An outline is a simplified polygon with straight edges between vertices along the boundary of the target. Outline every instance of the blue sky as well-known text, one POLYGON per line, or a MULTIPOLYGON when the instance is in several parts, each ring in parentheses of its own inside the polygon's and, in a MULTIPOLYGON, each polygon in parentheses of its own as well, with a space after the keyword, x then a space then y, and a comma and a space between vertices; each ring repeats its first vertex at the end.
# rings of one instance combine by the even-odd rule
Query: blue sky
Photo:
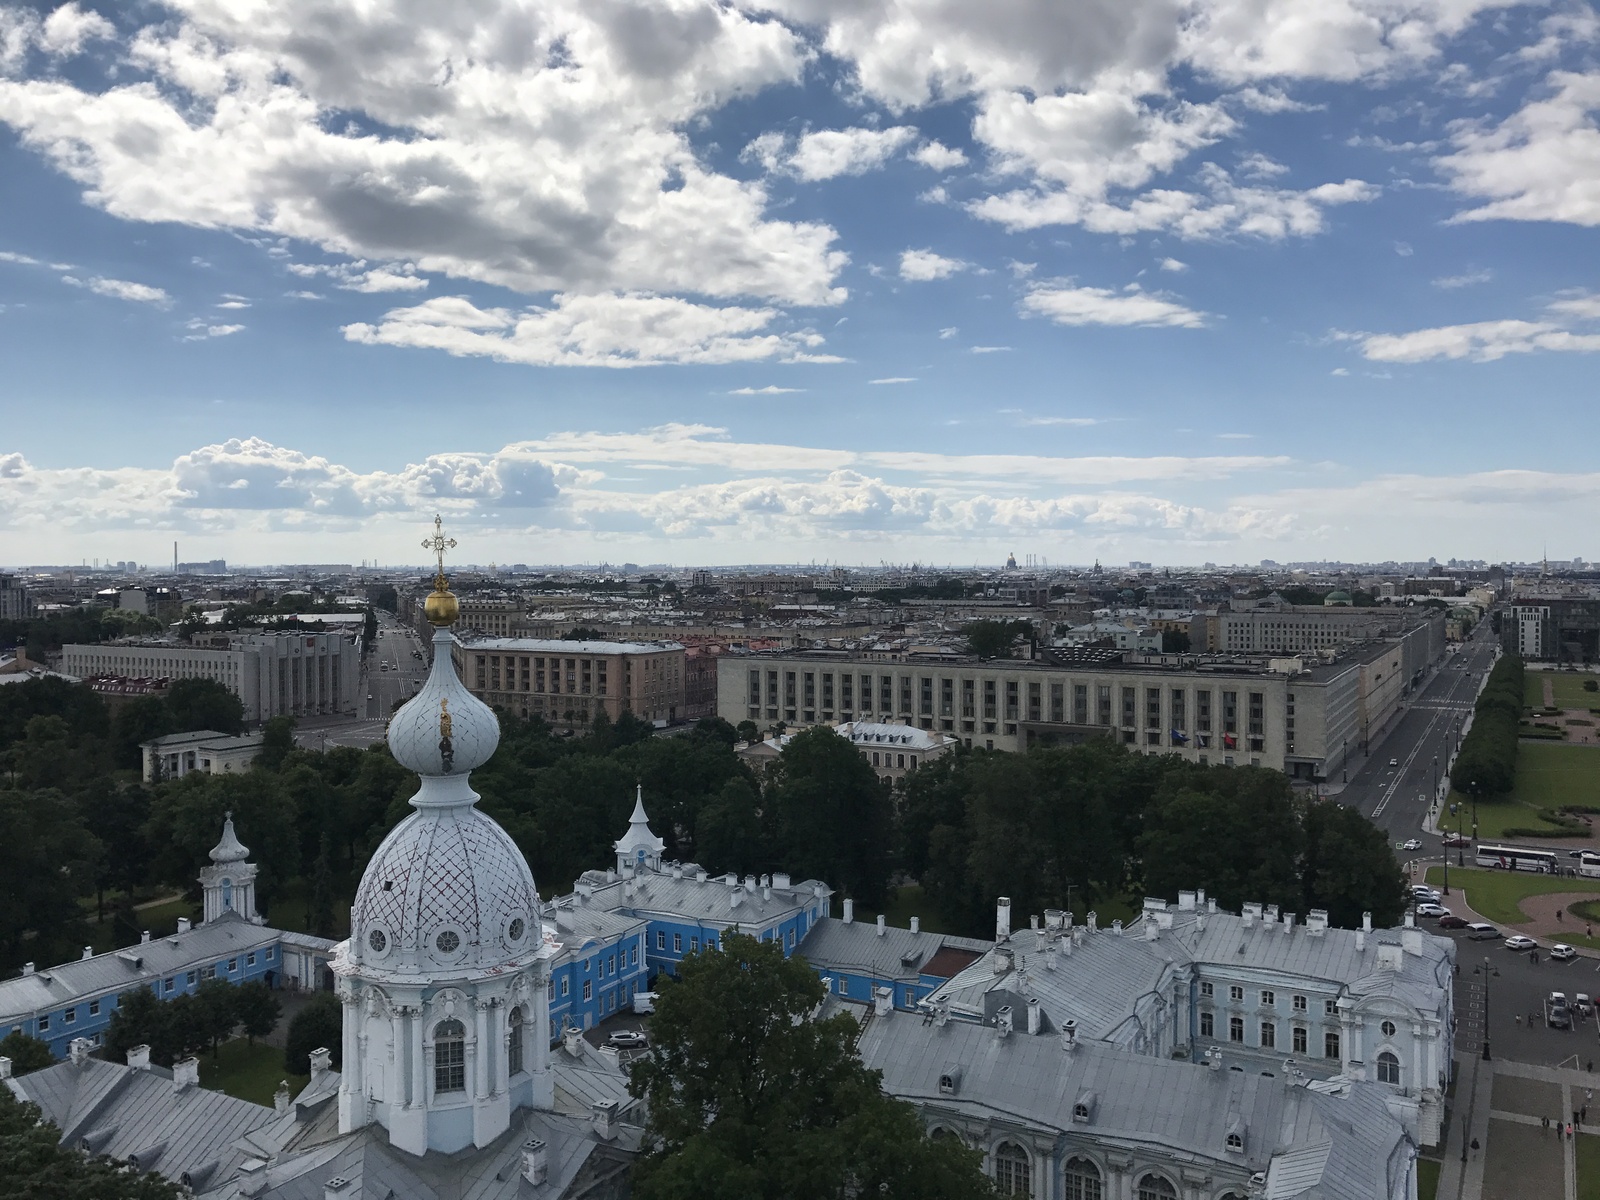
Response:
POLYGON ((186 559, 414 562, 423 524, 442 511, 476 562, 990 562, 1030 552, 1053 562, 1460 557, 1594 557, 1596 353, 1600 351, 1600 19, 1589 4, 1495 0, 1009 0, 527 1, 149 0, 136 4, 0 5, 0 561, 165 560, 176 538, 186 559))

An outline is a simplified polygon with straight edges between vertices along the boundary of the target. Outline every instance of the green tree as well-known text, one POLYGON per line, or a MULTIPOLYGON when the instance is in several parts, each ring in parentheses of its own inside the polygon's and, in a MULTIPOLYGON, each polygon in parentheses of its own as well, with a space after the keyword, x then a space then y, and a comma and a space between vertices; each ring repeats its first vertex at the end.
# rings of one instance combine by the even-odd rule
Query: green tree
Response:
POLYGON ((285 1069, 292 1075, 306 1075, 310 1073, 309 1056, 312 1049, 327 1048, 332 1052, 332 1065, 336 1070, 342 1061, 342 1003, 334 993, 318 991, 291 1020, 286 1036, 285 1055, 285 1069))
POLYGON ((61 1144, 61 1130, 44 1119, 38 1105, 18 1101, 8 1090, 0 1087, 0 1200, 180 1200, 184 1191, 156 1174, 136 1172, 104 1156, 86 1156, 75 1147, 61 1144))
POLYGON ((261 752, 256 764, 267 770, 276 771, 282 767, 284 761, 296 747, 294 735, 295 719, 289 716, 277 716, 269 719, 263 726, 263 739, 261 752))
POLYGON ((893 805, 891 796, 855 745, 826 726, 817 726, 795 735, 781 752, 766 799, 775 817, 776 841, 794 873, 826 881, 853 897, 874 905, 886 897, 893 837, 893 805))
POLYGON ((237 986, 234 1006, 239 1025, 252 1045, 257 1037, 264 1037, 272 1033, 281 1018, 282 1012, 281 1004, 266 983, 260 980, 252 980, 237 986))
POLYGON ((73 956, 88 939, 88 929, 76 899, 90 892, 103 847, 85 828, 75 805, 58 791, 47 788, 34 790, 0 789, 0 875, 0 972, 10 972, 27 959, 49 964, 73 956))
POLYGON ((169 685, 165 699, 174 732, 213 730, 224 734, 239 734, 244 728, 244 709, 241 699, 222 684, 209 679, 181 679, 169 685))
POLYGON ((202 981, 193 996, 196 1032, 209 1046, 215 1058, 221 1043, 231 1037, 239 1022, 237 1007, 237 988, 225 979, 214 978, 202 981))
POLYGON ((112 719, 112 751, 115 765, 126 768, 142 768, 141 744, 173 732, 172 715, 163 698, 158 696, 141 696, 128 701, 119 708, 112 719))
POLYGON ((760 730, 756 723, 750 720, 745 720, 740 722, 736 728, 736 736, 738 741, 750 743, 760 740, 760 730))
POLYGON ((311 894, 308 908, 307 921, 310 932, 318 936, 327 937, 333 933, 335 922, 334 884, 331 860, 331 844, 329 836, 324 832, 321 841, 320 851, 313 865, 311 894))
POLYGON ((966 640, 968 652, 984 659, 1010 657, 1013 648, 1019 639, 1032 637, 1035 631, 1031 622, 1024 620, 1001 621, 982 619, 970 623, 962 627, 961 632, 966 640))
POLYGON ((376 646, 378 639, 378 622, 374 608, 368 607, 365 611, 363 625, 362 641, 365 648, 370 649, 376 646))
POLYGON ((1400 922, 1406 905, 1405 881, 1386 836, 1357 810, 1331 801, 1307 803, 1303 818, 1305 851, 1302 872, 1304 904, 1300 912, 1316 908, 1326 909, 1334 926, 1357 928, 1363 912, 1370 912, 1379 927, 1390 927, 1400 922))
POLYGON ((697 860, 714 873, 754 874, 766 863, 768 856, 758 797, 754 788, 745 777, 733 777, 699 812, 695 830, 695 851, 697 860))
POLYGON ((29 1036, 17 1029, 0 1039, 0 1056, 11 1059, 13 1075, 20 1076, 51 1066, 57 1061, 48 1043, 29 1036))
POLYGON ((736 742, 740 740, 738 730, 730 723, 722 718, 713 716, 702 718, 697 721, 690 734, 691 738, 719 742, 731 749, 736 742))
POLYGON ((977 1155, 952 1139, 929 1140, 911 1106, 883 1094, 877 1072, 866 1070, 853 1050, 858 1027, 846 1014, 818 1021, 809 1017, 824 995, 819 979, 802 958, 785 958, 780 946, 730 932, 720 951, 706 951, 681 961, 678 977, 663 984, 651 1028, 656 1051, 631 1065, 630 1091, 648 1102, 647 1148, 634 1171, 633 1190, 640 1200, 813 1200, 865 1196, 896 1200, 953 1200, 994 1195, 977 1155))

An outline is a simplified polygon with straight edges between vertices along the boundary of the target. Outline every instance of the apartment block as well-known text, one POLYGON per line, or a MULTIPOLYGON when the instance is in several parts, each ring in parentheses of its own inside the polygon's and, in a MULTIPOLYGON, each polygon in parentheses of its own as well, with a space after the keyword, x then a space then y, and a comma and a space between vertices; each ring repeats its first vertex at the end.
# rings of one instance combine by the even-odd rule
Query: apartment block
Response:
POLYGON ((488 638, 457 644, 453 651, 456 668, 467 689, 488 704, 526 717, 537 715, 553 722, 587 723, 603 711, 613 722, 626 712, 647 721, 675 722, 685 714, 686 651, 679 643, 579 641, 512 638, 488 638))

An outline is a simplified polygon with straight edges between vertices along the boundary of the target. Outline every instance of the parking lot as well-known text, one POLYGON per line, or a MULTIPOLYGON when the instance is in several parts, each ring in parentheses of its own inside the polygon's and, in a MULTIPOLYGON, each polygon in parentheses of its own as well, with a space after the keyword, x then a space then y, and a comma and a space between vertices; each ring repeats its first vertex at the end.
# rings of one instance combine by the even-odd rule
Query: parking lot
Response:
MULTIPOLYGON (((1593 1014, 1575 1017, 1572 1030, 1548 1029, 1543 1019, 1544 1001, 1550 991, 1563 991, 1570 1001, 1578 991, 1593 997, 1600 992, 1600 961, 1581 957, 1567 962, 1551 961, 1543 949, 1535 966, 1528 953, 1506 950, 1502 941, 1472 941, 1459 930, 1437 930, 1458 942, 1457 1013, 1468 1013, 1468 986, 1483 982, 1488 969, 1488 1030, 1492 1056, 1553 1067, 1575 1056, 1583 1068, 1600 1057, 1600 1029, 1593 1014), (1536 1017, 1531 1029, 1528 1024, 1529 1013, 1536 1017)), ((1458 1050, 1461 1055, 1481 1054, 1482 1044, 1479 1028, 1463 1019, 1458 1030, 1458 1050)))

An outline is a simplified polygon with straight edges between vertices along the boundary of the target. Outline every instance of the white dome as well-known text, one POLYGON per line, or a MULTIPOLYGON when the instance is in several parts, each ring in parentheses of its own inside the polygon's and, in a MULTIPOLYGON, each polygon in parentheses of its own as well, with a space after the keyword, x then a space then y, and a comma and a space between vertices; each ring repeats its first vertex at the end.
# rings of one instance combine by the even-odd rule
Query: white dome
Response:
POLYGON ((368 865, 352 905, 350 951, 353 960, 367 969, 386 974, 444 978, 478 972, 529 958, 543 943, 535 883, 525 858, 505 830, 473 806, 463 805, 449 808, 425 808, 410 816, 388 835, 368 865))
POLYGON ((499 722, 490 708, 468 692, 455 673, 450 651, 455 639, 447 630, 439 629, 433 636, 434 656, 429 677, 416 695, 393 714, 385 734, 391 752, 398 762, 424 777, 461 776, 488 761, 498 745, 499 722))

